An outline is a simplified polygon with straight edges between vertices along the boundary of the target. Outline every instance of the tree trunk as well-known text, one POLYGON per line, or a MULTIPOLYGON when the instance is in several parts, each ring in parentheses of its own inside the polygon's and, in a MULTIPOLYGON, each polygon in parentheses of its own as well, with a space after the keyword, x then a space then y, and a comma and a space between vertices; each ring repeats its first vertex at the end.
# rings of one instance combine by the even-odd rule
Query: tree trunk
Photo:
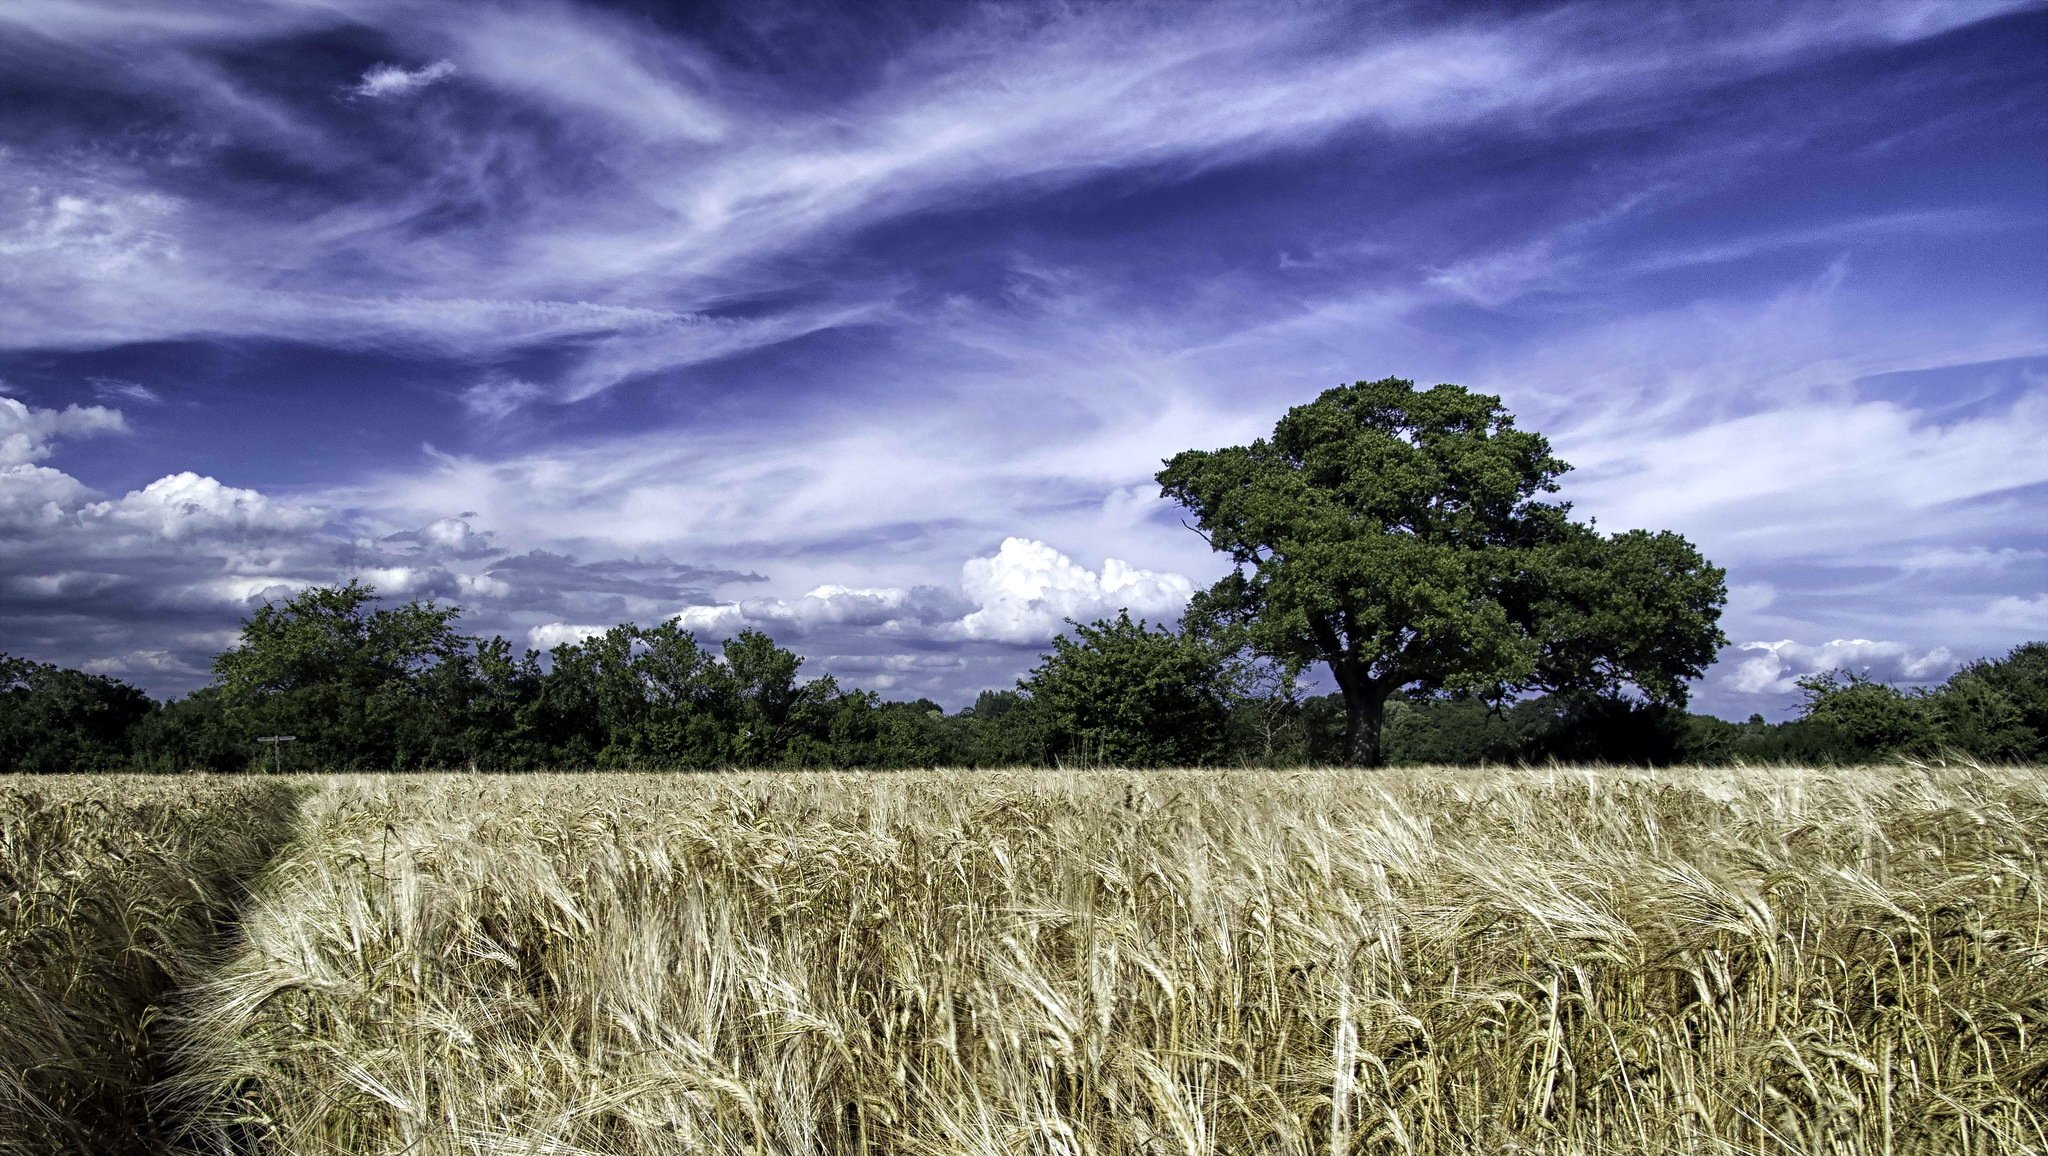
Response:
POLYGON ((1336 664, 1331 665, 1344 701, 1346 712, 1344 755, 1348 765, 1363 767, 1377 767, 1381 765, 1381 732, 1387 690, 1373 680, 1346 676, 1346 672, 1336 664))

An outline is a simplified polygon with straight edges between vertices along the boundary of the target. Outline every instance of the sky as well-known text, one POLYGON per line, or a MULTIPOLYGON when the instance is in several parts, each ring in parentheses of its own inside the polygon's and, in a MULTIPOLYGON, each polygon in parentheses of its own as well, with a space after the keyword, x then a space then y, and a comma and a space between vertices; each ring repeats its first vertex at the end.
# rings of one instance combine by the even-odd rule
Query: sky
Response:
POLYGON ((189 692, 257 605, 356 576, 390 596, 460 603, 464 628, 544 649, 619 622, 678 618, 708 643, 753 625, 847 684, 956 707, 1028 670, 1064 622, 1117 611, 1166 622, 1225 568, 1150 479, 1173 452, 1245 443, 1329 386, 1391 376, 1491 392, 1573 466, 1561 495, 1604 530, 1674 529, 1729 572, 1728 648, 1693 692, 1698 710, 1785 718, 1801 675, 1836 666, 1915 685, 2048 632, 2048 5, 1985 0, 1679 4, 1593 3, 637 4, 344 0, 11 0, 0 7, 0 650, 122 677, 161 695, 189 692))

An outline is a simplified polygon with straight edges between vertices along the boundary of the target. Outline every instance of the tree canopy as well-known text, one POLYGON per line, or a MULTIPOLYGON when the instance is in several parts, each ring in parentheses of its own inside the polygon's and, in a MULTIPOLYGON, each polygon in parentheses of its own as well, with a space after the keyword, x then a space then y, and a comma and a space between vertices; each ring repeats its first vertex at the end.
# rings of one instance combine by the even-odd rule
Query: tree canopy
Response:
POLYGON ((453 628, 460 609, 419 601, 377 608, 374 588, 354 580, 340 587, 312 587, 284 601, 263 605, 245 622, 239 644, 216 657, 214 669, 227 719, 250 734, 292 734, 306 745, 298 754, 315 765, 340 768, 383 768, 403 764, 402 739, 426 737, 414 733, 436 671, 463 652, 468 641, 453 628))
POLYGON ((1496 701, 1524 691, 1588 693, 1678 706, 1725 640, 1717 625, 1725 594, 1724 575, 1678 534, 1640 531, 1610 537, 1571 519, 1569 503, 1547 500, 1568 468, 1540 434, 1518 429, 1498 398, 1446 384, 1419 391, 1411 381, 1391 378, 1337 387, 1283 415, 1270 437, 1245 446, 1179 453, 1155 476, 1164 494, 1187 508, 1212 547, 1232 559, 1233 571, 1194 600, 1187 620, 1196 629, 1228 636, 1297 670, 1326 662, 1345 702, 1347 762, 1378 764, 1384 703, 1403 687, 1464 693, 1496 701))
POLYGON ((1053 758, 1097 765, 1148 766, 1198 765, 1221 751, 1231 703, 1223 655, 1203 638, 1149 626, 1121 611, 1115 619, 1074 625, 1074 638, 1055 637, 1052 651, 1018 685, 1027 694, 1053 758))
POLYGON ((156 706, 141 689, 111 678, 0 654, 0 767, 34 774, 117 769, 127 760, 128 732, 149 717, 156 706))

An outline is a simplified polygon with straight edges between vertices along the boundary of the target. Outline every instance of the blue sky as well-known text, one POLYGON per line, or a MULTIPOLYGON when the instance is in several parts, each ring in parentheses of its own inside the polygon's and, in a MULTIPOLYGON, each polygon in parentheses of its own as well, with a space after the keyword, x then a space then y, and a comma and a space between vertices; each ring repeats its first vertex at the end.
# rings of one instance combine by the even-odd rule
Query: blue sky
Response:
POLYGON ((2048 6, 1981 0, 1766 4, 650 4, 11 0, 0 18, 0 649, 119 675, 164 694, 190 689, 254 604, 305 585, 361 576, 393 594, 460 601, 468 628, 543 646, 613 622, 678 616, 708 639, 756 624, 848 683, 956 704, 1027 669, 1061 621, 1117 609, 1165 619, 1222 568, 1148 480, 1163 456, 1258 437, 1284 409, 1340 382, 1395 375, 1492 391, 1575 466, 1564 493, 1604 528, 1674 528, 1730 571, 1729 649, 1695 691, 1702 709, 1783 716, 1798 674, 1837 665, 1922 683, 2048 630, 2048 6))

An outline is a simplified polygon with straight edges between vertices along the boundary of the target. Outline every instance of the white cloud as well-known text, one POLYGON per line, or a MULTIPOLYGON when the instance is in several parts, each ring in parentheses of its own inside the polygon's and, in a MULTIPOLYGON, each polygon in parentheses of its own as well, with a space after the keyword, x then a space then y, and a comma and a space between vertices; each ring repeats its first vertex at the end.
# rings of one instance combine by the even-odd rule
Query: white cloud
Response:
POLYGON ((539 385, 524 380, 507 378, 488 380, 471 385, 460 394, 463 405, 473 415, 485 421, 501 421, 533 402, 547 396, 548 391, 539 385))
POLYGON ((2007 596, 1997 599, 1986 608, 1985 615, 1989 620, 2000 625, 2032 632, 2048 631, 2048 593, 2031 597, 2007 596))
POLYGON ((514 589, 509 583, 487 574, 456 573, 454 577, 459 595, 466 599, 501 599, 510 596, 514 589))
POLYGON ((1984 572, 2003 572, 2022 564, 2048 559, 2048 551, 2033 549, 1940 546, 1913 550, 1898 562, 1900 568, 1909 572, 1946 573, 1975 571, 1984 572))
POLYGON ((48 457, 56 440, 63 437, 82 437, 129 432, 124 417, 119 411, 99 406, 71 406, 58 410, 31 407, 12 397, 0 396, 0 468, 25 465, 48 457))
POLYGON ((88 379, 96 395, 103 399, 114 400, 150 405, 159 405, 163 403, 161 395, 141 383, 116 379, 95 377, 88 379))
POLYGON ((629 129, 642 141, 709 143, 726 135, 731 117, 703 91, 709 64, 687 41, 649 37, 647 29, 632 27, 594 11, 510 10, 478 7, 466 12, 446 29, 458 43, 457 54, 470 73, 502 90, 524 93, 555 112, 569 111, 590 115, 611 127, 629 129))
MULTIPOLYGON (((735 70, 690 40, 586 6, 236 4, 233 16, 96 15, 58 0, 19 0, 0 14, 0 35, 25 36, 72 67, 103 67, 112 52, 131 88, 203 115, 208 130, 322 168, 386 161, 217 64, 220 48, 341 26, 438 54, 419 68, 379 62, 346 91, 364 98, 399 98, 460 73, 491 94, 503 118, 434 126, 435 178, 388 202, 263 216, 244 204, 230 217, 159 195, 118 164, 21 170, 10 188, 33 200, 1 243, 0 341, 18 347, 229 332, 379 342, 395 337, 484 354, 578 332, 591 336, 588 361, 548 388, 567 397, 588 396, 630 376, 770 345, 891 305, 893 288, 838 282, 838 300, 739 321, 701 312, 718 303, 788 288, 790 254, 814 255, 869 226, 971 198, 1088 181, 1112 169, 1167 172, 1310 148, 1356 127, 1411 136, 1488 123, 1523 131, 1572 108, 1737 78, 1873 43, 1916 39, 2009 11, 2008 3, 1825 6, 1758 19, 1612 24, 1602 8, 1580 5, 1525 19, 1360 24, 1349 6, 1218 3, 1165 11, 1148 6, 1077 6, 1023 18, 997 5, 919 40, 867 84, 826 97, 773 91, 759 74, 735 70), (573 139, 594 181, 556 182, 555 135, 573 139), (517 187, 521 212, 479 213, 480 189, 517 187), (419 223, 441 216, 463 221, 423 245, 419 223), (643 333, 636 313, 670 317, 668 333, 643 333)), ((1523 274, 1480 257, 1451 279, 1486 298, 1523 274)), ((487 412, 518 402, 517 391, 483 389, 473 400, 487 412)))
POLYGON ((829 655, 819 660, 822 665, 839 672, 882 672, 905 673, 957 670, 967 665, 965 659, 955 655, 921 653, 917 654, 899 654, 829 655))
POLYGON ((211 477, 187 471, 161 478, 114 501, 98 503, 85 509, 87 517, 145 530, 173 540, 199 535, 260 533, 287 533, 310 530, 322 524, 327 516, 321 511, 274 501, 257 491, 227 486, 211 477))
POLYGON ((1740 615, 1760 612, 1772 606, 1777 601, 1777 590, 1771 584, 1763 582, 1732 584, 1728 590, 1727 612, 1740 615))
POLYGON ((376 64, 364 72, 359 83, 347 90, 354 96, 377 99, 408 95, 454 75, 457 71, 455 65, 447 60, 438 60, 427 65, 409 70, 397 65, 386 63, 376 64))
POLYGON ((53 528, 65 522, 77 508, 93 496, 90 490, 71 476, 53 468, 24 464, 0 465, 0 528, 16 531, 53 528))
POLYGON ((174 603, 183 605, 218 606, 242 608, 288 599, 318 583, 305 578, 258 575, 213 578, 175 588, 169 592, 174 603))
POLYGON ((1066 619, 1087 621, 1128 608, 1135 616, 1176 617, 1193 594, 1192 583, 1182 575, 1141 570, 1115 558, 1107 559, 1100 574, 1082 567, 1042 541, 1012 536, 1004 541, 994 557, 971 559, 963 567, 961 583, 964 595, 980 607, 957 623, 958 635, 969 639, 1014 642, 1046 641, 1061 631, 1066 619))
POLYGON ((407 598, 428 595, 442 585, 447 576, 446 572, 435 568, 426 569, 399 566, 395 567, 375 567, 358 570, 355 576, 384 596, 407 598))
POLYGON ((1100 573, 1086 569, 1042 541, 1012 536, 990 557, 969 559, 961 568, 960 590, 849 587, 826 583, 795 599, 759 599, 688 607, 674 617, 683 628, 715 637, 727 637, 747 627, 804 634, 827 631, 837 638, 855 635, 977 642, 1043 643, 1062 631, 1068 618, 1086 622, 1127 608, 1135 615, 1163 619, 1176 618, 1192 593, 1192 583, 1182 575, 1138 569, 1119 559, 1107 559, 1100 573))
POLYGON ((717 637, 728 636, 747 626, 766 628, 785 626, 801 631, 823 626, 882 627, 895 623, 911 601, 911 592, 902 589, 854 588, 827 583, 796 599, 761 599, 686 608, 675 617, 683 628, 717 637))
POLYGON ((88 660, 80 668, 91 673, 113 675, 161 674, 196 675, 201 674, 203 669, 163 648, 131 651, 125 654, 88 660))
POLYGON ((687 607, 672 618, 684 630, 714 638, 729 637, 738 633, 749 625, 746 612, 739 603, 719 604, 687 607))
POLYGON ((439 518, 408 534, 394 535, 393 540, 410 540, 417 543, 420 549, 455 558, 475 558, 497 553, 491 534, 477 532, 468 520, 457 518, 439 518))
POLYGON ((561 622, 553 622, 533 627, 528 632, 529 645, 534 649, 548 652, 558 646, 578 644, 588 639, 605 633, 608 627, 592 625, 577 625, 561 622))
POLYGON ((1816 647, 1791 640, 1745 642, 1736 649, 1752 654, 1741 661, 1722 679, 1728 687, 1742 694, 1784 694, 1795 690, 1800 677, 1828 670, 1846 669, 1863 676, 1890 682, 1926 683, 1943 679, 1961 664, 1948 648, 1919 649, 1902 642, 1861 639, 1837 639, 1816 647))

